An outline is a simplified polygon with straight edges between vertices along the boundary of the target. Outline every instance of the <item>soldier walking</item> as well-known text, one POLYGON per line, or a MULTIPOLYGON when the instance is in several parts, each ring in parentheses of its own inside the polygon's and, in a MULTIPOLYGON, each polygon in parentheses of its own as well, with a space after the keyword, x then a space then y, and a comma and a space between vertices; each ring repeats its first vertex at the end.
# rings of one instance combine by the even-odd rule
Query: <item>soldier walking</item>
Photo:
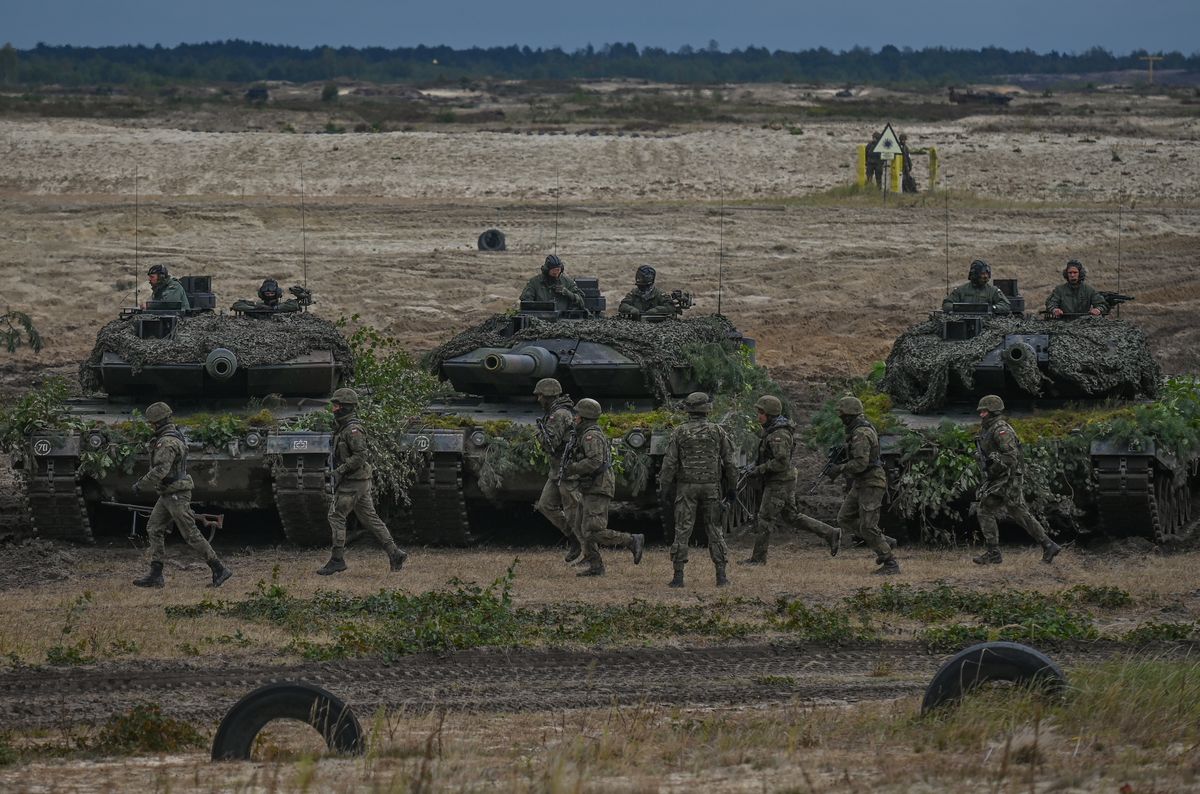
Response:
POLYGON ((721 486, 723 481, 726 494, 733 494, 737 484, 737 473, 733 459, 733 447, 727 433, 718 425, 706 419, 712 406, 708 394, 695 391, 686 398, 683 405, 689 419, 672 431, 662 463, 659 482, 660 490, 668 492, 674 487, 674 511, 675 533, 670 552, 675 575, 668 586, 684 587, 684 571, 688 560, 689 542, 698 512, 703 515, 708 538, 709 555, 715 567, 716 586, 728 586, 726 570, 728 549, 723 535, 721 516, 721 486))
POLYGON ((836 555, 840 546, 841 531, 799 512, 795 499, 795 483, 797 472, 792 463, 795 429, 794 424, 784 416, 781 401, 775 396, 765 395, 756 402, 757 417, 762 428, 756 462, 744 470, 747 475, 763 478, 763 488, 759 509, 755 521, 755 540, 751 557, 742 564, 761 565, 766 564, 771 532, 786 520, 798 523, 803 528, 823 538, 829 544, 831 555, 836 555))
POLYGON ((575 430, 564 452, 560 478, 569 495, 569 503, 573 508, 572 528, 582 541, 584 560, 588 567, 577 576, 602 576, 606 572, 599 550, 600 544, 627 548, 632 552, 634 564, 640 564, 644 546, 644 535, 619 532, 607 528, 610 502, 615 493, 615 478, 612 468, 610 441, 598 423, 601 412, 600 403, 586 397, 575 405, 575 430))
POLYGON ((333 455, 335 490, 328 514, 332 537, 331 558, 317 573, 326 576, 347 570, 344 558, 347 518, 352 513, 356 515, 360 524, 371 532, 386 551, 392 572, 400 571, 408 554, 398 548, 386 526, 377 514, 373 501, 372 488, 372 468, 367 459, 368 448, 366 432, 356 414, 359 398, 357 392, 349 388, 340 388, 333 393, 331 404, 336 426, 333 438, 333 455))
POLYGON ((573 403, 569 395, 564 394, 560 382, 553 378, 542 378, 535 386, 534 393, 545 414, 537 423, 539 444, 549 461, 547 480, 534 508, 548 519, 568 540, 570 546, 564 561, 571 563, 582 555, 582 542, 572 528, 566 507, 572 504, 570 492, 560 478, 563 455, 574 425, 573 403))
POLYGON ((1021 525, 1024 530, 1043 547, 1042 563, 1050 564, 1062 548, 1049 538, 1044 528, 1027 507, 1023 489, 1023 456, 1020 443, 1015 431, 1002 415, 1005 407, 1002 399, 996 395, 985 395, 978 403, 977 410, 981 419, 981 428, 977 441, 983 479, 977 491, 977 516, 987 547, 985 552, 972 560, 979 565, 999 564, 1003 561, 999 548, 998 516, 1006 514, 1021 525))
POLYGON ((886 575, 898 574, 900 570, 889 543, 878 527, 882 502, 887 488, 887 477, 882 462, 877 430, 865 416, 862 402, 854 396, 845 396, 838 401, 837 409, 844 426, 847 460, 830 468, 829 475, 834 478, 844 475, 848 486, 837 520, 842 531, 858 536, 876 555, 876 564, 881 566, 872 573, 886 575))
POLYGON ((181 535, 190 547, 204 557, 212 572, 211 586, 219 587, 232 576, 232 571, 220 561, 210 545, 197 528, 194 514, 191 509, 192 478, 187 472, 187 441, 172 421, 173 410, 164 402, 156 402, 146 409, 145 418, 154 427, 155 439, 151 448, 150 468, 146 474, 134 483, 133 490, 137 495, 146 487, 155 487, 158 497, 148 520, 151 567, 148 575, 133 582, 136 586, 159 588, 164 587, 163 564, 165 554, 164 539, 172 524, 178 527, 181 535))

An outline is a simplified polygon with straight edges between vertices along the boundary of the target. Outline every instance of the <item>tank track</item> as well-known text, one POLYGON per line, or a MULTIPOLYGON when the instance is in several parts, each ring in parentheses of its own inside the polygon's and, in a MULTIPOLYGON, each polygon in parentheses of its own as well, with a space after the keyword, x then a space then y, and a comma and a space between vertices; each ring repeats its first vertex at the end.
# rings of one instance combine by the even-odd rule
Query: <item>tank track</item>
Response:
POLYGON ((290 543, 301 547, 328 546, 332 539, 327 517, 330 503, 324 470, 305 470, 299 467, 293 468, 276 468, 272 486, 276 508, 284 534, 290 543))
POLYGON ((1139 534, 1147 537, 1157 545, 1179 542, 1192 530, 1192 490, 1188 471, 1193 465, 1176 472, 1156 465, 1142 471, 1125 473, 1119 483, 1110 477, 1102 478, 1098 501, 1101 520, 1105 529, 1114 534, 1139 534))
POLYGON ((84 498, 73 468, 68 472, 58 472, 50 462, 47 474, 26 475, 24 485, 26 507, 34 534, 40 538, 90 543, 94 542, 92 528, 84 498))
POLYGON ((463 489, 462 462, 456 457, 439 458, 435 456, 429 460, 423 476, 419 476, 409 490, 410 506, 400 514, 400 534, 423 543, 442 545, 467 546, 473 542, 463 489))

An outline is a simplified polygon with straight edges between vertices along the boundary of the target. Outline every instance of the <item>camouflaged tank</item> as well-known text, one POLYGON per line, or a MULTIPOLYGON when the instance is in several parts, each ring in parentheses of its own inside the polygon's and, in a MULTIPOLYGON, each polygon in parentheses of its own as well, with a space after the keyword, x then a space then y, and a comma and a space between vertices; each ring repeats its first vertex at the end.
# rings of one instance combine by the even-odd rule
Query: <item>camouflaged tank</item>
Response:
MULTIPOLYGON (((544 415, 532 393, 539 378, 555 377, 572 399, 593 398, 601 404, 612 441, 618 483, 613 510, 661 517, 669 528, 671 510, 661 510, 661 496, 656 489, 657 472, 669 435, 639 420, 700 388, 684 350, 695 343, 717 343, 731 350, 754 346, 722 316, 670 317, 655 321, 637 321, 605 316, 606 303, 596 278, 576 277, 575 282, 584 292, 586 309, 555 312, 553 305, 524 302, 515 314, 498 315, 450 340, 428 356, 428 367, 457 394, 429 405, 427 416, 407 435, 406 443, 419 454, 422 474, 408 493, 421 520, 411 528, 427 542, 468 543, 480 527, 468 517, 487 514, 486 508, 515 508, 529 511, 543 489, 547 467, 538 450, 537 423, 544 415)), ((684 293, 676 297, 680 311, 692 301, 684 293)), ((740 523, 730 510, 727 523, 740 523)))
POLYGON ((180 278, 193 308, 188 311, 150 301, 144 308, 126 310, 99 331, 95 348, 79 369, 83 397, 67 399, 65 416, 55 429, 34 432, 18 462, 34 529, 39 536, 89 542, 98 526, 127 526, 147 511, 155 496, 134 494, 131 485, 147 469, 149 427, 139 417, 149 404, 162 400, 170 405, 189 446, 188 471, 196 484, 192 495, 198 512, 266 510, 276 512, 288 540, 299 545, 327 545, 327 483, 331 433, 313 428, 331 394, 351 372, 349 345, 332 323, 305 311, 312 298, 295 287, 300 311, 276 312, 262 306, 231 314, 217 313, 209 276, 180 278))
MULTIPOLYGON (((888 358, 881 390, 891 397, 901 424, 916 430, 932 430, 947 420, 962 425, 978 425, 977 404, 982 395, 997 394, 1006 402, 1006 414, 1019 419, 1050 409, 1146 402, 1158 399, 1164 378, 1140 329, 1117 318, 1084 316, 1055 319, 1028 316, 1016 280, 996 280, 996 285, 1008 296, 1014 312, 1008 316, 988 314, 986 305, 956 304, 951 311, 931 313, 928 320, 909 329, 897 339, 888 358)), ((1090 462, 1095 488, 1089 490, 1088 515, 1097 528, 1114 535, 1141 535, 1160 543, 1176 540, 1191 520, 1192 489, 1196 484, 1197 456, 1181 456, 1153 441, 1125 441, 1100 437, 1090 443, 1090 462)), ((903 463, 896 435, 881 437, 884 459, 892 481, 897 482, 903 463)), ((1116 296, 1122 302, 1133 298, 1116 296)))

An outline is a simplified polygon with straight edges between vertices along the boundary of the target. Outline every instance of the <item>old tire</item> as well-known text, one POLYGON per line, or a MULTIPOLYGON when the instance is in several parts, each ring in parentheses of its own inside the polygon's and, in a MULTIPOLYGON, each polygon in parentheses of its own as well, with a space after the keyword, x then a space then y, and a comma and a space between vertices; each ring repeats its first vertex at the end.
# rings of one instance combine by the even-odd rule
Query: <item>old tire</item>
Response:
POLYGON ((212 751, 212 760, 250 760, 254 741, 262 729, 270 722, 277 719, 296 719, 309 725, 320 733, 331 751, 349 754, 363 753, 365 744, 362 729, 352 710, 339 698, 321 687, 302 682, 281 682, 267 685, 253 691, 239 700, 224 717, 215 735, 212 751))
POLYGON ((212 379, 219 381, 226 381, 233 377, 237 370, 238 364, 235 354, 230 350, 223 348, 215 348, 208 355, 205 362, 205 370, 212 379))
POLYGON ((1066 684, 1065 674, 1055 663, 1036 649, 1014 642, 985 642, 970 647, 958 653, 941 667, 929 685, 922 706, 922 714, 962 698, 966 693, 982 684, 992 681, 1006 681, 1039 688, 1049 693, 1059 692, 1066 684))
POLYGON ((506 239, 504 233, 495 228, 487 230, 480 235, 477 242, 478 250, 483 251, 506 251, 506 239))

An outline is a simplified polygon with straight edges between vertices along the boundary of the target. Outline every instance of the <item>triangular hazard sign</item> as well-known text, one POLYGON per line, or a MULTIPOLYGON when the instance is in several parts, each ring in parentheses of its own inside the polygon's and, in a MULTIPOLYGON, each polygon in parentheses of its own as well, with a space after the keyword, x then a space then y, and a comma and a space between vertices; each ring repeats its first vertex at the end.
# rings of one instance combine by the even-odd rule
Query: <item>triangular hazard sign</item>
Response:
POLYGON ((892 159, 893 157, 902 153, 901 146, 897 136, 892 129, 889 122, 881 134, 880 139, 873 148, 873 153, 880 155, 884 159, 892 159))

